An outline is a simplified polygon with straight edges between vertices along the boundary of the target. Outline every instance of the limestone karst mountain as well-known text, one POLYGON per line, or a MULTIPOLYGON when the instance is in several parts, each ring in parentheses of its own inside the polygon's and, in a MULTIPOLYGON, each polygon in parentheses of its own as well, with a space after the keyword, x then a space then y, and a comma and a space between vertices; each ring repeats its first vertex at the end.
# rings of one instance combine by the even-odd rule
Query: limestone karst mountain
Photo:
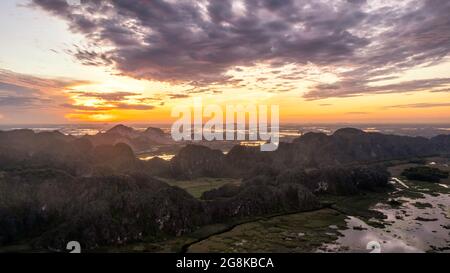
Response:
POLYGON ((264 153, 256 147, 235 146, 226 155, 220 151, 197 145, 187 145, 170 161, 154 158, 148 161, 138 160, 132 147, 122 140, 133 141, 142 138, 153 145, 150 139, 165 138, 164 132, 154 128, 139 132, 124 126, 118 126, 101 135, 77 138, 56 132, 36 133, 30 130, 0 131, 0 245, 29 240, 35 248, 62 249, 66 241, 76 239, 87 243, 86 248, 93 248, 108 245, 118 245, 158 236, 176 236, 194 231, 201 226, 268 214, 310 210, 320 206, 319 198, 323 195, 344 196, 390 188, 389 175, 382 163, 389 160, 406 159, 436 155, 448 155, 450 150, 450 135, 442 135, 430 139, 369 133, 354 129, 342 129, 329 136, 310 132, 290 143, 282 143, 276 152, 264 153), (179 187, 170 185, 162 181, 162 177, 174 180, 181 179, 192 179, 204 176, 222 178, 231 177, 243 180, 239 185, 229 184, 207 191, 198 199, 179 187), (107 140, 109 144, 101 143, 107 140))
POLYGON ((143 131, 140 131, 124 125, 117 125, 103 133, 101 132, 95 135, 91 136, 84 136, 88 139, 95 145, 103 145, 101 144, 113 145, 119 143, 124 143, 128 145, 132 148, 134 152, 144 151, 150 149, 156 145, 163 145, 174 144, 170 136, 171 135, 166 134, 159 128, 150 127, 143 131))

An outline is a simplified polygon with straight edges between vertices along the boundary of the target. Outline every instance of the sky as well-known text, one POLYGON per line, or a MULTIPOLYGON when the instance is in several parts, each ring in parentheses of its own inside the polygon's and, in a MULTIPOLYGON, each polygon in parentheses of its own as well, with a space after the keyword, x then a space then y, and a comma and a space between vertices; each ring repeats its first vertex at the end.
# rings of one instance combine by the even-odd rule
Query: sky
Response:
POLYGON ((170 111, 175 105, 192 104, 193 98, 201 97, 204 104, 252 104, 279 105, 281 123, 450 123, 450 15, 450 1, 446 0, 318 0, 314 1, 298 0, 198 0, 135 0, 1 0, 0 5, 0 124, 93 123, 162 123, 174 121, 170 111))

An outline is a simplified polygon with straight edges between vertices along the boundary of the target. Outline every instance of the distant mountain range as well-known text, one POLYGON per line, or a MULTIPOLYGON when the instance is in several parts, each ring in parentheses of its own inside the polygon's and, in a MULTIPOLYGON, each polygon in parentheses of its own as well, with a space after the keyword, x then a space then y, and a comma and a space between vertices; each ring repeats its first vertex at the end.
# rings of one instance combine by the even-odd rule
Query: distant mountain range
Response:
POLYGON ((139 131, 127 126, 121 125, 117 125, 110 129, 104 133, 99 133, 95 135, 91 136, 87 135, 82 137, 89 140, 95 145, 113 145, 119 143, 124 143, 128 145, 135 151, 140 151, 150 149, 153 145, 169 144, 174 143, 170 136, 164 133, 161 129, 152 127, 147 128, 145 131, 139 131))
POLYGON ((168 175, 181 178, 189 178, 205 176, 219 177, 230 176, 242 176, 257 165, 265 165, 278 169, 286 169, 296 167, 305 167, 314 168, 341 165, 375 163, 380 161, 446 154, 450 154, 450 135, 441 135, 431 138, 399 136, 376 133, 367 133, 357 129, 349 128, 338 129, 332 136, 321 133, 308 133, 296 139, 291 143, 281 143, 276 152, 260 152, 258 148, 236 145, 227 154, 203 146, 188 144, 169 162, 155 159, 145 163, 135 158, 134 151, 149 149, 158 145, 175 145, 168 134, 157 128, 149 128, 143 131, 138 131, 123 125, 117 125, 106 132, 91 136, 75 137, 65 135, 57 131, 36 133, 31 130, 0 131, 0 162, 3 167, 19 163, 26 164, 60 167, 77 174, 92 175, 93 171, 116 172, 139 170, 153 174, 168 171, 168 175))
POLYGON ((203 176, 222 176, 228 173, 239 176, 243 175, 256 166, 265 165, 280 170, 299 167, 310 168, 315 168, 355 164, 368 164, 383 161, 446 154, 450 154, 450 135, 442 135, 431 138, 399 136, 376 133, 367 133, 357 129, 349 128, 338 129, 332 136, 321 133, 308 133, 296 139, 291 143, 280 143, 279 149, 274 152, 261 152, 257 147, 235 146, 225 155, 217 150, 213 151, 203 146, 189 145, 182 149, 171 161, 173 173, 189 178, 203 176))

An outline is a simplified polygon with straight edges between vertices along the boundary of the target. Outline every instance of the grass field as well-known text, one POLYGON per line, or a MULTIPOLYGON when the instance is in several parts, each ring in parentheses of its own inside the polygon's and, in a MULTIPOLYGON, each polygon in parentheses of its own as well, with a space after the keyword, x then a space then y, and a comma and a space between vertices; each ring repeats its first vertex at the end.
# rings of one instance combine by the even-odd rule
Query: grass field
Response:
POLYGON ((200 198, 203 192, 208 191, 212 189, 218 188, 226 184, 231 184, 240 185, 242 179, 226 178, 208 178, 198 178, 191 180, 175 180, 171 179, 159 178, 160 179, 172 186, 176 186, 181 188, 185 190, 189 193, 196 198, 200 198))
POLYGON ((196 244, 190 245, 189 252, 248 252, 252 253, 285 252, 309 252, 314 250, 321 246, 324 242, 330 242, 336 240, 338 236, 338 228, 342 228, 345 224, 345 216, 333 210, 326 209, 315 211, 274 217, 240 225, 228 232, 213 236, 196 244))
MULTIPOLYGON (((437 168, 443 171, 447 171, 450 172, 450 160, 449 158, 439 157, 431 157, 433 158, 428 158, 426 159, 426 163, 425 165, 430 167, 437 168)), ((401 178, 403 180, 407 180, 404 176, 403 178, 401 174, 405 169, 413 167, 424 166, 423 164, 407 163, 405 164, 401 164, 395 165, 389 168, 389 171, 393 177, 401 178)), ((440 183, 450 185, 450 175, 449 177, 445 179, 441 179, 440 183)))

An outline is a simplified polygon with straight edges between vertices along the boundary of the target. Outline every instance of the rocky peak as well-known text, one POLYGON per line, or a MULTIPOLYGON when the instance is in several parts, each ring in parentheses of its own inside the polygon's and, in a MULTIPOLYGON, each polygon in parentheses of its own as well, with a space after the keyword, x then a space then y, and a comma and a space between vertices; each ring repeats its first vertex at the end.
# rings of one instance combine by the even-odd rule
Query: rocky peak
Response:
POLYGON ((120 124, 119 124, 108 130, 106 133, 111 134, 115 134, 128 137, 136 137, 140 134, 137 131, 130 127, 120 124))
POLYGON ((334 136, 356 136, 366 134, 364 131, 354 128, 343 128, 336 130, 333 135, 334 136))
POLYGON ((165 135, 164 131, 159 128, 153 127, 148 127, 144 132, 144 134, 148 135, 161 136, 165 136, 165 135))
POLYGON ((171 161, 171 168, 175 176, 185 178, 190 178, 206 176, 215 177, 223 176, 226 173, 225 158, 224 154, 219 150, 213 150, 207 147, 198 145, 188 145, 179 151, 179 152, 171 161))

